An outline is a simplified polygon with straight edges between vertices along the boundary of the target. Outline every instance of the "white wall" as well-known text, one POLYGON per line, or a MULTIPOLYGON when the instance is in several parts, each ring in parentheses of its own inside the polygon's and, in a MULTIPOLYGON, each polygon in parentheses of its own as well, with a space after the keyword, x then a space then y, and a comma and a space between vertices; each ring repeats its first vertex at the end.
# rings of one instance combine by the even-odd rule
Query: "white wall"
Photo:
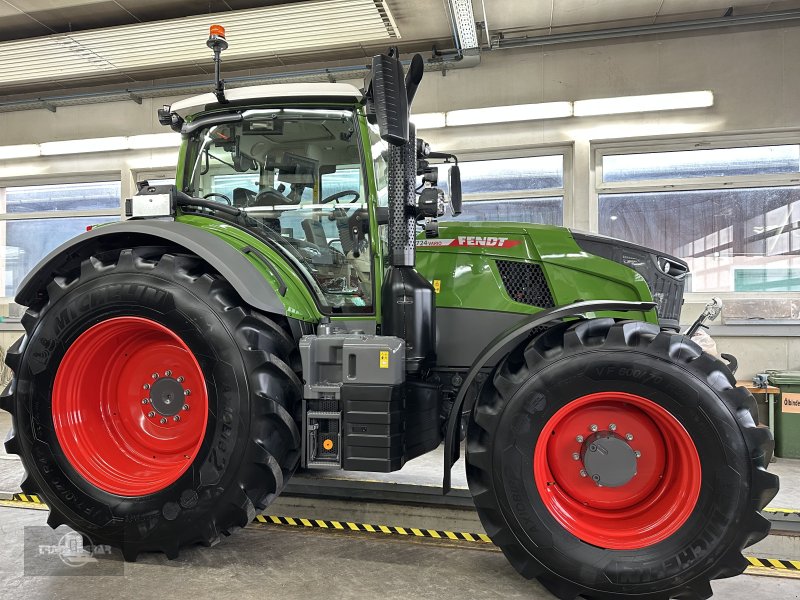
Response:
MULTIPOLYGON (((415 113, 500 105, 711 89, 716 97, 712 108, 609 117, 575 118, 517 124, 490 125, 430 130, 421 134, 438 149, 458 151, 563 144, 573 146, 573 201, 564 224, 588 230, 595 224, 590 144, 610 139, 668 135, 799 128, 800 117, 800 26, 757 30, 742 30, 664 37, 649 37, 611 42, 487 52, 478 68, 427 74, 414 105, 415 113)), ((0 114, 0 145, 162 132, 156 118, 156 108, 174 99, 145 99, 141 105, 124 102, 58 108, 57 113, 41 110, 0 114)), ((168 166, 175 153, 156 151, 0 162, 0 186, 8 183, 8 177, 44 177, 80 171, 121 173, 124 195, 130 188, 130 170, 168 166)), ((763 338, 727 336, 725 329, 718 330, 720 349, 741 355, 741 374, 746 377, 767 368, 800 368, 800 338, 784 336, 763 338)))

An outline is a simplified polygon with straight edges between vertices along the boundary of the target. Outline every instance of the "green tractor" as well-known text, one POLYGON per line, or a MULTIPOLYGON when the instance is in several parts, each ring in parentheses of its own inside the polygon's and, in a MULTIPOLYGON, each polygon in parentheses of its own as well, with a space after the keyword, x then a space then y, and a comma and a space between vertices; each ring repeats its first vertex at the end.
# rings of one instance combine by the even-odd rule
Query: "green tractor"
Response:
MULTIPOLYGON (((628 243, 551 226, 437 220, 446 211, 462 211, 457 157, 432 151, 409 123, 409 108, 425 68, 419 55, 405 69, 395 50, 375 57, 363 89, 337 83, 258 86, 226 91, 218 73, 216 90, 159 110, 160 120, 183 134, 175 187, 143 184, 119 223, 97 226, 53 251, 21 284, 15 301, 25 306, 24 337, 6 353, 15 377, 0 398, 0 407, 14 414, 6 451, 20 455, 27 473, 21 489, 47 501, 50 526, 65 524, 98 543, 119 547, 127 561, 154 550, 173 558, 188 544, 212 545, 268 507, 298 468, 390 472, 443 444, 445 494, 464 438, 468 484, 486 532, 523 577, 535 578, 561 599, 699 599, 711 596, 710 580, 738 575, 747 566, 741 550, 767 536, 769 525, 759 512, 777 493, 778 478, 766 471, 774 446, 769 430, 758 426, 756 404, 724 364, 677 331, 688 264, 677 258, 628 243), (438 162, 449 168, 449 195, 436 187, 438 162)), ((218 59, 227 42, 219 29, 208 40, 218 59)))

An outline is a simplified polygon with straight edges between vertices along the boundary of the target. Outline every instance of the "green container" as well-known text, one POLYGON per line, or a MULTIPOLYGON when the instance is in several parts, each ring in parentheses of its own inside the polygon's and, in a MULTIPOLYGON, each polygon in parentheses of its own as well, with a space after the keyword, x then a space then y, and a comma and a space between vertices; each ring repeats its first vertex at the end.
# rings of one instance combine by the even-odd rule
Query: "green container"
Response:
POLYGON ((768 379, 770 384, 777 386, 781 391, 778 404, 775 409, 775 422, 774 426, 775 442, 775 455, 782 458, 800 458, 800 371, 770 371, 768 379))

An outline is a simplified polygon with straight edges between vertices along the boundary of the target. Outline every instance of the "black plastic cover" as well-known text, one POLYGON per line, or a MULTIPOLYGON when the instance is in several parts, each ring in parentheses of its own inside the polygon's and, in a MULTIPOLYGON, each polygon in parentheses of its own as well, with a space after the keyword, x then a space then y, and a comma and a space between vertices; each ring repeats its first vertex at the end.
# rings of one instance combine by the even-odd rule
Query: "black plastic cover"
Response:
POLYGON ((402 63, 396 55, 379 54, 372 58, 372 92, 371 97, 381 137, 390 144, 399 145, 405 144, 409 137, 409 106, 404 74, 402 63))
POLYGON ((588 253, 615 261, 636 271, 645 279, 655 303, 661 326, 668 329, 679 330, 685 283, 689 272, 688 264, 682 259, 622 240, 608 237, 579 232, 572 232, 573 237, 581 249, 588 253))
POLYGON ((435 292, 430 282, 421 275, 412 267, 390 267, 382 287, 382 300, 383 312, 382 335, 399 337, 406 341, 406 367, 409 372, 415 372, 427 365, 435 364, 435 292))

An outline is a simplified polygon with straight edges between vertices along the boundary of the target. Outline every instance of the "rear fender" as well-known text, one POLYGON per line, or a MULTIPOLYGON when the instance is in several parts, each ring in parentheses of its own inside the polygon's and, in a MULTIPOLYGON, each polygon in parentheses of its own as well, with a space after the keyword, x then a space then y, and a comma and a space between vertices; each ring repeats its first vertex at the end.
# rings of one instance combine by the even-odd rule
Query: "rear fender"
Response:
MULTIPOLYGON (((29 306, 43 293, 50 281, 70 263, 88 258, 97 248, 119 248, 161 244, 171 246, 177 246, 203 259, 233 286, 244 302, 258 310, 277 315, 286 315, 286 310, 280 292, 285 293, 285 285, 277 275, 277 286, 273 287, 246 255, 247 251, 241 251, 220 238, 200 228, 172 221, 140 220, 131 220, 112 225, 99 227, 71 239, 48 254, 22 282, 15 299, 18 304, 29 306)), ((273 265, 270 272, 275 273, 273 265)))

